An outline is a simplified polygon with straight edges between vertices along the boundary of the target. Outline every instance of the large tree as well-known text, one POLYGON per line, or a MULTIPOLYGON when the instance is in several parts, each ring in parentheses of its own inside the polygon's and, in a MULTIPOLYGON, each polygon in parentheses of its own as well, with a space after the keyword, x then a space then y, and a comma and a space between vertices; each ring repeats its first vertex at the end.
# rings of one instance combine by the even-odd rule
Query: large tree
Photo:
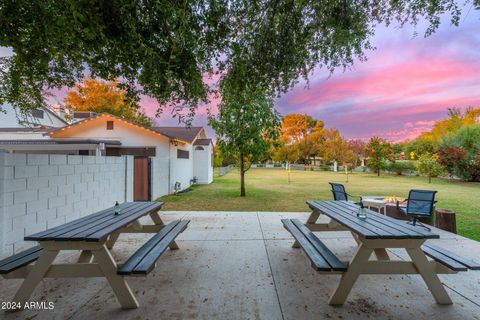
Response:
POLYGON ((310 116, 305 114, 288 114, 282 118, 281 142, 285 145, 295 145, 295 147, 300 153, 304 163, 307 164, 309 158, 314 151, 316 145, 321 138, 324 129, 324 125, 322 121, 316 120, 310 116))
POLYGON ((118 87, 118 81, 104 81, 87 78, 83 82, 76 85, 72 90, 68 91, 64 100, 67 109, 71 114, 75 111, 89 111, 99 113, 106 112, 126 119, 142 125, 151 126, 152 121, 137 104, 137 101, 129 101, 125 89, 118 87))
POLYGON ((367 166, 370 168, 380 176, 380 171, 385 168, 388 160, 393 161, 394 157, 393 150, 391 144, 386 140, 382 138, 376 137, 372 137, 369 141, 366 147, 366 153, 368 157, 367 166))
POLYGON ((219 107, 218 115, 209 119, 209 123, 216 132, 218 138, 217 145, 224 154, 234 156, 238 161, 240 172, 240 197, 246 197, 245 184, 245 173, 249 170, 251 163, 264 160, 268 153, 270 146, 278 139, 278 135, 280 128, 280 120, 279 115, 273 107, 273 99, 265 95, 264 92, 257 90, 239 91, 231 92, 226 90, 222 98, 222 101, 219 107))
POLYGON ((118 78, 127 86, 129 95, 137 95, 142 92, 157 99, 162 107, 172 105, 179 114, 191 116, 199 102, 207 99, 209 89, 205 75, 218 73, 223 81, 231 83, 231 87, 245 88, 259 86, 271 95, 285 92, 302 77, 306 79, 315 67, 323 67, 330 71, 338 67, 350 67, 355 59, 364 60, 366 50, 373 49, 370 40, 378 24, 416 24, 424 18, 427 22, 426 36, 438 29, 441 15, 450 15, 451 24, 458 25, 460 13, 456 0, 353 0, 349 1, 239 0, 158 0, 140 1, 118 0, 106 1, 84 0, 80 1, 50 0, 0 0, 0 46, 13 49, 13 57, 0 57, 0 103, 9 102, 23 110, 36 108, 41 105, 46 91, 64 86, 72 86, 86 74, 108 80, 118 78))

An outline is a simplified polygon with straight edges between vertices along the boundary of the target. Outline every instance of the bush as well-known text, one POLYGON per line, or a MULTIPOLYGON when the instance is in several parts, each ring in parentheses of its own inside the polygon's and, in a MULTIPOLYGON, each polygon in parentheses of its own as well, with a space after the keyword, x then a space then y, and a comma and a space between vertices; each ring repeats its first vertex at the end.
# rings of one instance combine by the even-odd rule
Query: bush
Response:
POLYGON ((398 175, 401 175, 407 172, 415 171, 415 166, 414 162, 410 161, 398 161, 390 163, 389 163, 386 168, 389 172, 394 172, 398 175))
POLYGON ((448 136, 443 140, 438 153, 439 157, 439 162, 451 175, 455 175, 465 180, 472 181, 480 181, 480 125, 476 125, 474 126, 466 127, 460 130, 455 134, 448 136))
POLYGON ((432 177, 436 177, 442 173, 443 171, 443 167, 438 163, 436 155, 425 154, 421 156, 420 156, 416 166, 418 171, 419 172, 428 176, 429 180, 429 183, 431 183, 431 179, 432 177))

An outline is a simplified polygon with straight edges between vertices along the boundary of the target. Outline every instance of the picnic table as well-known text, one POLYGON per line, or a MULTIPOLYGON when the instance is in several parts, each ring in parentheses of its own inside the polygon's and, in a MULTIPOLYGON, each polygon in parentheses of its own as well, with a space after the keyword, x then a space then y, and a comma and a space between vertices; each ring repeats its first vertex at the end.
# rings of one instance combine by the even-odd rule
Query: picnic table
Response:
POLYGON ((28 300, 41 280, 45 278, 72 277, 106 277, 122 308, 138 308, 138 303, 124 276, 139 275, 146 275, 153 269, 158 258, 167 248, 178 249, 174 238, 185 229, 189 221, 176 220, 165 226, 158 212, 162 206, 164 202, 128 202, 109 208, 42 232, 24 237, 25 241, 37 241, 40 245, 0 261, 0 274, 6 278, 24 278, 23 282, 12 300, 22 306, 28 300), (123 264, 117 264, 110 251, 121 233, 156 233, 123 264), (72 263, 53 263, 58 254, 65 250, 75 250, 80 252, 78 259, 72 263), (141 224, 140 218, 149 215, 154 224, 141 224))
POLYGON ((341 274, 341 279, 329 301, 330 305, 342 305, 345 301, 359 276, 363 274, 377 274, 381 275, 396 274, 420 274, 438 304, 451 304, 452 301, 438 277, 442 273, 448 274, 471 269, 476 270, 480 269, 480 263, 459 256, 452 252, 443 249, 427 241, 429 239, 439 239, 439 234, 418 226, 413 226, 406 223, 367 209, 367 219, 361 219, 356 216, 359 206, 349 201, 310 201, 306 203, 313 210, 305 224, 295 219, 282 219, 285 228, 290 231, 296 240, 293 247, 301 247, 305 252, 316 270, 321 273, 328 273, 341 274), (312 231, 320 232, 333 231, 350 231, 358 246, 355 253, 349 262, 342 262, 335 255, 312 231), (387 248, 404 248, 412 261, 391 260, 387 248), (328 223, 317 223, 318 218, 323 214, 331 219, 328 223), (372 253, 376 255, 376 259, 370 259, 372 253), (427 260, 427 255, 431 257, 433 261, 427 260))

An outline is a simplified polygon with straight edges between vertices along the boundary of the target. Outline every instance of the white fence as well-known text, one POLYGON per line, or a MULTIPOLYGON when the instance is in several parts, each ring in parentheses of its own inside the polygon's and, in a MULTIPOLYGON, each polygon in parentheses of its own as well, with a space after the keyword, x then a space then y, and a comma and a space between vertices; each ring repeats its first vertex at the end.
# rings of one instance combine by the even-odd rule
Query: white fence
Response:
POLYGON ((11 255, 36 244, 23 241, 23 236, 45 230, 114 205, 116 201, 121 202, 133 200, 133 156, 115 157, 73 156, 67 155, 11 154, 0 151, 0 258, 11 255))

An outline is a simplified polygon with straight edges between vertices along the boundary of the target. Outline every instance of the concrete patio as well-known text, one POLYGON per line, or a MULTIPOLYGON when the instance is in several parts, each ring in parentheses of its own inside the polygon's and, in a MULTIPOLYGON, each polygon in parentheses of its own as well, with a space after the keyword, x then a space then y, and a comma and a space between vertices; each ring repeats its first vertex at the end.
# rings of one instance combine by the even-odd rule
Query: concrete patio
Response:
MULTIPOLYGON (((344 306, 338 307, 329 306, 327 300, 338 283, 340 275, 322 275, 315 272, 301 249, 290 248, 294 240, 279 221, 283 218, 298 218, 305 221, 310 213, 229 212, 161 212, 165 223, 179 218, 192 220, 187 230, 177 238, 180 250, 166 252, 159 260, 156 269, 146 277, 131 277, 127 279, 140 304, 138 309, 122 311, 106 280, 99 278, 81 279, 55 279, 43 280, 31 301, 54 301, 55 310, 29 310, 13 313, 0 313, 2 319, 131 319, 369 319, 376 316, 385 319, 480 319, 480 271, 472 271, 451 275, 439 275, 454 303, 451 307, 437 305, 420 276, 362 276, 356 284, 344 306)), ((478 260, 480 256, 480 243, 446 232, 440 231, 441 239, 436 242, 447 249, 454 249, 463 256, 478 260)), ((326 234, 317 233, 339 258, 347 261, 352 255, 356 244, 348 232, 331 232, 326 234)), ((113 249, 113 253, 117 261, 122 261, 146 240, 139 235, 122 236, 113 249)), ((0 277, 0 301, 10 301, 21 280, 6 280, 0 277)), ((406 259, 406 253, 396 250, 389 250, 393 258, 406 259)), ((77 255, 63 255, 58 259, 75 259, 77 255)))

